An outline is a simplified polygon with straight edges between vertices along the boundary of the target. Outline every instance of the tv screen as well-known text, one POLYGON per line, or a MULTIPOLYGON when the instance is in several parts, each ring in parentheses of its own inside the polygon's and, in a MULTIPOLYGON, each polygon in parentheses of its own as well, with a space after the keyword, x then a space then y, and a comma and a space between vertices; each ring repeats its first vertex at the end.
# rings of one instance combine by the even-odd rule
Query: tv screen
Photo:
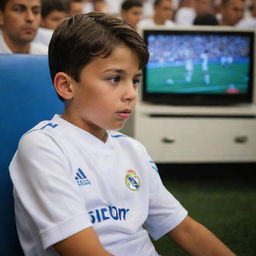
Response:
POLYGON ((254 65, 254 31, 242 30, 231 28, 209 27, 193 27, 186 29, 177 27, 169 29, 144 29, 142 33, 150 53, 150 57, 149 62, 143 71, 143 89, 142 100, 160 104, 187 105, 222 105, 246 103, 250 103, 253 101, 254 65))

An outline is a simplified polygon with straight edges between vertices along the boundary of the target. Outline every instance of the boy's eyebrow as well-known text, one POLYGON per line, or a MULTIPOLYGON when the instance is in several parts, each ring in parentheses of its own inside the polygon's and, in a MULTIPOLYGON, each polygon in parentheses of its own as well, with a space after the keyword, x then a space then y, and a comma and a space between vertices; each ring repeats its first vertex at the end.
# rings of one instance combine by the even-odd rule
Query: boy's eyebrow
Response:
MULTIPOLYGON (((113 72, 120 73, 125 73, 125 70, 121 69, 113 68, 105 70, 104 69, 103 73, 113 72)), ((134 75, 136 76, 142 76, 142 72, 140 71, 136 74, 134 75)))

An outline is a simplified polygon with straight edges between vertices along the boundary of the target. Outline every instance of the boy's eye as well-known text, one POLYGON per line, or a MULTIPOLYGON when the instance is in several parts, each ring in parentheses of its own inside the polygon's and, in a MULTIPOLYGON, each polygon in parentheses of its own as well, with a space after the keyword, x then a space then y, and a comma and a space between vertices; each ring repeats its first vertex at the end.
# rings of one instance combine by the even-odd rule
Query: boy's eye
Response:
POLYGON ((137 86, 140 85, 141 80, 139 79, 134 79, 133 82, 133 84, 137 86))
POLYGON ((113 83, 118 83, 120 81, 120 77, 119 76, 115 76, 115 77, 108 78, 109 81, 113 83))

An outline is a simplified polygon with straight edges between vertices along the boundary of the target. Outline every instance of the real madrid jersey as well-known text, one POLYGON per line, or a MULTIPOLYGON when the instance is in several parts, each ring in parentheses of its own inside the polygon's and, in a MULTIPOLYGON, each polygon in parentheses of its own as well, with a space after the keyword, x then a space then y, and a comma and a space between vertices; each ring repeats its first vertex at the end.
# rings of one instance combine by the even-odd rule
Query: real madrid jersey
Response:
POLYGON ((158 255, 153 246, 149 237, 158 239, 175 227, 185 218, 187 212, 175 198, 166 190, 161 181, 155 165, 142 145, 137 141, 118 132, 108 132, 108 138, 105 143, 83 130, 55 115, 51 121, 43 121, 23 136, 19 144, 18 149, 10 165, 10 172, 14 187, 14 193, 17 228, 21 243, 26 256, 57 255, 52 245, 90 226, 95 229, 103 246, 113 255, 132 256, 153 256, 158 255))

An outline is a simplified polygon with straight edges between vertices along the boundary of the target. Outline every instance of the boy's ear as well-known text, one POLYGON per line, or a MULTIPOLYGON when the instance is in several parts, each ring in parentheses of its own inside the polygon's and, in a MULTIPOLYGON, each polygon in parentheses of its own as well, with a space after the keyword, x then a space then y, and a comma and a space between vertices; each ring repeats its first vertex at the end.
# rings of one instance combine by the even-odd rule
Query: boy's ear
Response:
POLYGON ((65 73, 63 72, 59 72, 55 75, 54 80, 54 85, 55 89, 59 96, 66 100, 73 98, 73 92, 72 81, 73 81, 71 77, 65 73))

